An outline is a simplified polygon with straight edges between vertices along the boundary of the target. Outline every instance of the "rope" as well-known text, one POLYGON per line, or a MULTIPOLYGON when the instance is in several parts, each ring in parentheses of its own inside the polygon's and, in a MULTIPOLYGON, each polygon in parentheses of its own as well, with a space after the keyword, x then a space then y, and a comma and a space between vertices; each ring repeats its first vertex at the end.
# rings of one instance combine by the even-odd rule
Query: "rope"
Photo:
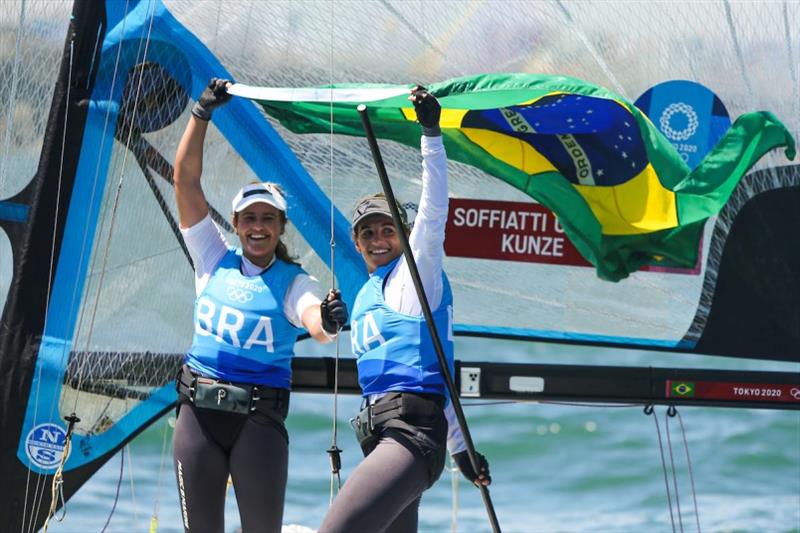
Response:
POLYGON ((157 476, 156 497, 155 497, 153 514, 151 518, 149 533, 156 533, 158 528, 158 519, 160 508, 160 500, 163 477, 166 452, 167 448, 169 423, 168 417, 164 417, 165 420, 162 441, 162 447, 160 457, 159 471, 157 476))
POLYGON ((644 413, 649 416, 653 415, 658 441, 666 492, 668 502, 671 524, 673 533, 676 531, 673 513, 670 489, 668 479, 667 469, 665 459, 663 446, 660 429, 657 417, 654 413, 654 407, 651 405, 647 405, 644 409, 644 413))
MULTIPOLYGON (((97 310, 99 306, 99 300, 105 278, 105 273, 107 266, 111 242, 115 225, 124 178, 124 172, 127 167, 127 162, 129 151, 125 151, 119 175, 119 179, 115 193, 112 208, 110 225, 103 252, 97 291, 96 291, 86 339, 86 350, 90 346, 97 310)), ((126 144, 129 145, 133 136, 135 120, 138 111, 139 97, 141 93, 142 82, 144 75, 144 69, 140 69, 134 101, 133 113, 130 122, 128 136, 126 144)), ((146 60, 150 42, 155 15, 154 6, 150 18, 142 56, 142 63, 146 60)), ((76 407, 81 393, 81 389, 84 377, 83 373, 87 359, 83 359, 78 371, 77 393, 75 400, 76 407)))
POLYGON ((459 488, 460 486, 460 472, 458 467, 454 463, 452 456, 449 456, 447 469, 451 472, 451 493, 452 497, 451 514, 451 533, 457 533, 458 529, 458 514, 460 506, 459 488))
POLYGON ((131 495, 131 504, 134 510, 134 522, 139 524, 139 516, 138 507, 136 503, 135 486, 135 476, 133 464, 133 456, 132 449, 128 444, 124 447, 128 449, 127 457, 128 461, 129 476, 131 495))
POLYGON ((674 406, 670 404, 664 416, 665 418, 665 430, 670 460, 670 465, 672 470, 673 484, 675 495, 676 509, 680 531, 683 532, 684 530, 679 498, 679 490, 677 480, 677 475, 673 453, 672 449, 671 436, 669 425, 669 419, 674 416, 675 410, 674 406))
POLYGON ((116 489, 115 496, 112 507, 106 522, 102 528, 101 533, 105 533, 106 530, 114 514, 119 498, 122 481, 123 477, 124 469, 125 449, 128 447, 126 446, 121 449, 119 478, 118 476, 116 489))
MULTIPOLYGON (((109 96, 114 94, 118 76, 122 47, 118 47, 111 79, 111 87, 109 92, 109 96)), ((109 107, 105 115, 99 151, 103 152, 106 141, 106 133, 109 127, 111 112, 109 107)), ((93 199, 97 193, 97 187, 99 180, 101 163, 99 158, 98 158, 92 183, 92 191, 89 204, 93 203, 93 199)), ((79 301, 78 287, 76 283, 73 287, 73 292, 70 301, 70 317, 73 313, 79 301)), ((80 255, 82 261, 86 254, 87 243, 89 239, 89 226, 87 225, 84 231, 82 241, 80 255)), ((73 337, 77 338, 77 332, 82 331, 85 308, 81 308, 78 314, 78 318, 75 329, 76 335, 73 337)), ((127 21, 127 15, 129 11, 129 0, 126 0, 125 11, 125 16, 122 20, 122 33, 125 32, 127 21)), ((60 368, 65 368, 64 361, 67 354, 66 344, 62 352, 60 368)), ((63 373, 59 373, 59 379, 63 378, 63 373)), ((51 417, 53 407, 51 405, 51 417)), ((98 40, 96 47, 100 44, 98 40)))
POLYGON ((690 480, 693 501, 697 530, 700 533, 701 529, 699 519, 699 514, 696 496, 696 490, 694 480, 692 464, 689 452, 685 429, 680 413, 676 409, 675 412, 678 418, 682 436, 687 463, 687 467, 690 480))
POLYGON ((53 477, 51 488, 51 500, 48 515, 43 526, 43 531, 46 533, 48 528, 50 519, 54 518, 59 522, 63 521, 66 516, 66 503, 63 493, 63 470, 71 449, 71 438, 75 424, 81 420, 73 413, 65 419, 69 422, 67 433, 65 436, 65 441, 63 453, 57 469, 53 477), (59 500, 61 503, 62 512, 61 516, 56 516, 59 500))

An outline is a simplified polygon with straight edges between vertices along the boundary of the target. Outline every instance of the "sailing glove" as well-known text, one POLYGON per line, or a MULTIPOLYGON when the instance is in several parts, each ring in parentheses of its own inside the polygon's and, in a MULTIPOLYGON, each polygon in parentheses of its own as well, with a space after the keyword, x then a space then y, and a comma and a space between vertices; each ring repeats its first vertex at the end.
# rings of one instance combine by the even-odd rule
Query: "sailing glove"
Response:
POLYGON ((325 332, 330 336, 335 336, 338 332, 346 323, 348 319, 348 313, 346 304, 341 298, 340 290, 331 290, 326 297, 320 304, 322 327, 325 332))
POLYGON ((452 456, 454 461, 465 478, 477 485, 489 485, 491 481, 488 462, 483 455, 476 451, 475 456, 480 468, 480 475, 476 474, 473 468, 469 458, 467 450, 457 453, 452 456))
POLYGON ((208 121, 211 119, 211 113, 215 108, 219 107, 231 99, 231 95, 227 93, 226 86, 230 81, 226 79, 215 78, 211 78, 208 85, 201 94, 198 100, 194 105, 191 111, 194 116, 201 120, 208 121))
POLYGON ((409 99, 413 103, 417 116, 417 120, 423 128, 423 135, 432 137, 442 135, 439 124, 441 112, 441 107, 437 99, 422 86, 416 86, 411 92, 409 99))

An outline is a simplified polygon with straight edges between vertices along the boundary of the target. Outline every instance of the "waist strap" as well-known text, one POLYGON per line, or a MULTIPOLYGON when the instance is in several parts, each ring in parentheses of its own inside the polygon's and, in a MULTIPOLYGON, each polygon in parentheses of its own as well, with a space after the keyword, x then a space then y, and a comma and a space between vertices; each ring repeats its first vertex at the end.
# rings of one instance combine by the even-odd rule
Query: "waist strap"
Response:
POLYGON ((378 426, 385 425, 390 421, 397 419, 414 424, 429 418, 444 407, 445 399, 442 395, 399 392, 393 392, 385 395, 374 404, 368 405, 362 409, 358 416, 354 420, 354 424, 367 425, 370 431, 378 426))
POLYGON ((183 365, 176 379, 176 390, 198 407, 235 412, 246 414, 258 410, 268 409, 277 411, 284 419, 288 412, 290 390, 250 384, 228 382, 202 376, 191 370, 187 365, 183 365))

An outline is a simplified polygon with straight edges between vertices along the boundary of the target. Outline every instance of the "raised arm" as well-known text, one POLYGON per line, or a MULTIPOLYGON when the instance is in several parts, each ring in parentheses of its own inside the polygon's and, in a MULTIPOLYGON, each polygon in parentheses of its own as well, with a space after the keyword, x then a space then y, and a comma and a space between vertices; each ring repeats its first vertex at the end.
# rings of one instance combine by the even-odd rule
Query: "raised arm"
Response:
MULTIPOLYGON (((443 291, 442 270, 443 266, 445 227, 448 213, 447 160, 439 126, 440 106, 437 100, 422 87, 416 87, 409 98, 413 102, 422 130, 421 149, 423 157, 422 190, 417 214, 409 240, 410 247, 417 265, 423 287, 431 309, 436 309, 440 304, 443 291)), ((422 308, 415 290, 408 266, 403 257, 398 266, 388 279, 384 293, 388 306, 405 314, 422 315, 422 308)))
POLYGON ((205 218, 208 214, 207 202, 201 186, 201 180, 203 161, 203 146, 212 110, 222 105, 231 97, 225 89, 229 81, 213 78, 203 92, 192 110, 192 114, 179 144, 176 154, 174 168, 174 183, 180 226, 186 228, 193 226, 205 218))

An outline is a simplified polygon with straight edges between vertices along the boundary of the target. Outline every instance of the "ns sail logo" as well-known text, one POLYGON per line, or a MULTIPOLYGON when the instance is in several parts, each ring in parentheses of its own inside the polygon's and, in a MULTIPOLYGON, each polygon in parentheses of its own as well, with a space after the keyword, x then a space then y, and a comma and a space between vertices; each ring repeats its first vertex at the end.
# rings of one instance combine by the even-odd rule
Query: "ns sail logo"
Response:
POLYGON ((46 423, 35 426, 28 434, 25 441, 25 447, 26 453, 29 459, 33 464, 42 469, 54 469, 60 464, 65 450, 66 442, 66 432, 64 428, 56 424, 50 423, 46 423))

